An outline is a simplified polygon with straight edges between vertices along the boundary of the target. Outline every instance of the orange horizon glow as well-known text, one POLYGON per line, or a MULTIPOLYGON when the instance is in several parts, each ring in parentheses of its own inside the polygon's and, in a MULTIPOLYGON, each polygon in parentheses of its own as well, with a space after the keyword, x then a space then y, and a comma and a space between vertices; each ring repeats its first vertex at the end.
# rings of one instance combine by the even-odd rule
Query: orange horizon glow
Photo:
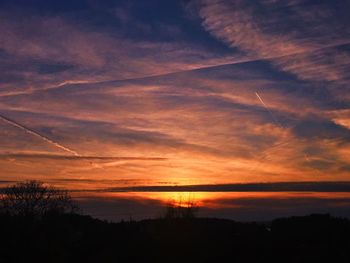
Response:
MULTIPOLYGON (((134 200, 140 202, 151 201, 151 200, 159 202, 163 206, 168 206, 168 205, 185 207, 192 206, 200 208, 200 207, 204 207, 212 209, 235 208, 240 208, 240 205, 235 205, 234 200, 244 200, 257 199, 261 200, 265 199, 272 200, 296 200, 305 198, 314 199, 318 199, 341 200, 345 198, 350 198, 350 192, 117 192, 119 193, 111 192, 77 192, 72 195, 75 200, 85 200, 94 199, 105 200, 105 201, 117 199, 126 200, 134 200), (232 203, 225 203, 224 200, 233 200, 232 203)), ((347 202, 344 206, 350 205, 347 202)))

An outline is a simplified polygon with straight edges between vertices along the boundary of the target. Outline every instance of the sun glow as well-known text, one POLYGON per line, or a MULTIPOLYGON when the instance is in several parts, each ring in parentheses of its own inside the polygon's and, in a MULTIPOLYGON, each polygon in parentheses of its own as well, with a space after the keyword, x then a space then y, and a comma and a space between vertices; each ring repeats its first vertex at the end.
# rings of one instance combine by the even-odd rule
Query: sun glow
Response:
POLYGON ((77 192, 73 194, 75 199, 79 200, 92 198, 96 198, 106 200, 115 200, 119 199, 128 200, 133 200, 141 203, 151 201, 158 202, 162 206, 172 205, 186 207, 192 206, 199 207, 206 207, 212 209, 233 208, 237 208, 241 206, 241 204, 235 203, 235 200, 247 200, 247 201, 255 199, 266 200, 294 200, 306 198, 311 198, 315 200, 320 199, 333 199, 333 200, 345 198, 350 198, 350 192, 77 192))

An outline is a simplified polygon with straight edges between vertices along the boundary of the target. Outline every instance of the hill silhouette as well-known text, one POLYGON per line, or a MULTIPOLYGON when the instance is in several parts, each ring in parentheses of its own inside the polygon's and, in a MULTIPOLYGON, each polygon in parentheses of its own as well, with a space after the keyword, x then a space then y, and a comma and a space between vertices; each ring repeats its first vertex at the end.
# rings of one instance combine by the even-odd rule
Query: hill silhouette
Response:
POLYGON ((329 215, 316 215, 278 219, 268 223, 245 223, 222 219, 196 218, 184 218, 158 219, 112 223, 77 214, 67 214, 57 215, 49 214, 39 218, 7 214, 0 216, 1 254, 1 262, 154 262, 322 262, 350 262, 350 223, 349 219, 334 218, 329 215))

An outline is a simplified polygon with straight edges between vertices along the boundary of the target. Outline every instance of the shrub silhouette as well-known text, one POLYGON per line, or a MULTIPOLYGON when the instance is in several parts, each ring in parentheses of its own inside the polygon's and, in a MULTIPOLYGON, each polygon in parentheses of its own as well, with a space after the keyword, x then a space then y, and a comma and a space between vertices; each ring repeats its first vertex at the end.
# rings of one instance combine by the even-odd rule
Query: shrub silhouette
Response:
POLYGON ((50 186, 46 186, 43 182, 37 181, 27 181, 15 184, 4 189, 0 199, 0 211, 5 214, 24 216, 43 216, 49 214, 60 214, 77 212, 77 208, 73 203, 72 199, 66 190, 58 189, 50 186))

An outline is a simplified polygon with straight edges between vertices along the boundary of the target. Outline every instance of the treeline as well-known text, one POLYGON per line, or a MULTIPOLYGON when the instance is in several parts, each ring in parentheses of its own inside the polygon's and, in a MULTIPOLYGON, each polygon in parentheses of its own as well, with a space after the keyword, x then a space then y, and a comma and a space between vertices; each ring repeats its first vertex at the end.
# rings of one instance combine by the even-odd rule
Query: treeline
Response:
POLYGON ((109 223, 86 216, 70 214, 46 215, 40 218, 5 215, 0 216, 1 253, 0 251, 1 262, 154 262, 293 262, 350 262, 350 222, 346 219, 333 218, 328 215, 315 215, 274 220, 271 224, 241 223, 229 220, 196 218, 180 219, 157 219, 132 222, 109 223))
POLYGON ((279 219, 267 224, 235 222, 231 220, 195 218, 196 207, 191 203, 187 206, 167 207, 164 216, 158 219, 112 223, 81 215, 67 192, 46 185, 40 182, 30 181, 7 187, 2 193, 0 199, 0 262, 36 262, 64 263, 74 262, 95 263, 106 262, 178 262, 240 262, 244 263, 257 262, 263 263, 280 262, 286 263, 307 262, 329 262, 346 263, 350 262, 350 223, 348 219, 336 218, 326 215, 316 215, 279 219))

